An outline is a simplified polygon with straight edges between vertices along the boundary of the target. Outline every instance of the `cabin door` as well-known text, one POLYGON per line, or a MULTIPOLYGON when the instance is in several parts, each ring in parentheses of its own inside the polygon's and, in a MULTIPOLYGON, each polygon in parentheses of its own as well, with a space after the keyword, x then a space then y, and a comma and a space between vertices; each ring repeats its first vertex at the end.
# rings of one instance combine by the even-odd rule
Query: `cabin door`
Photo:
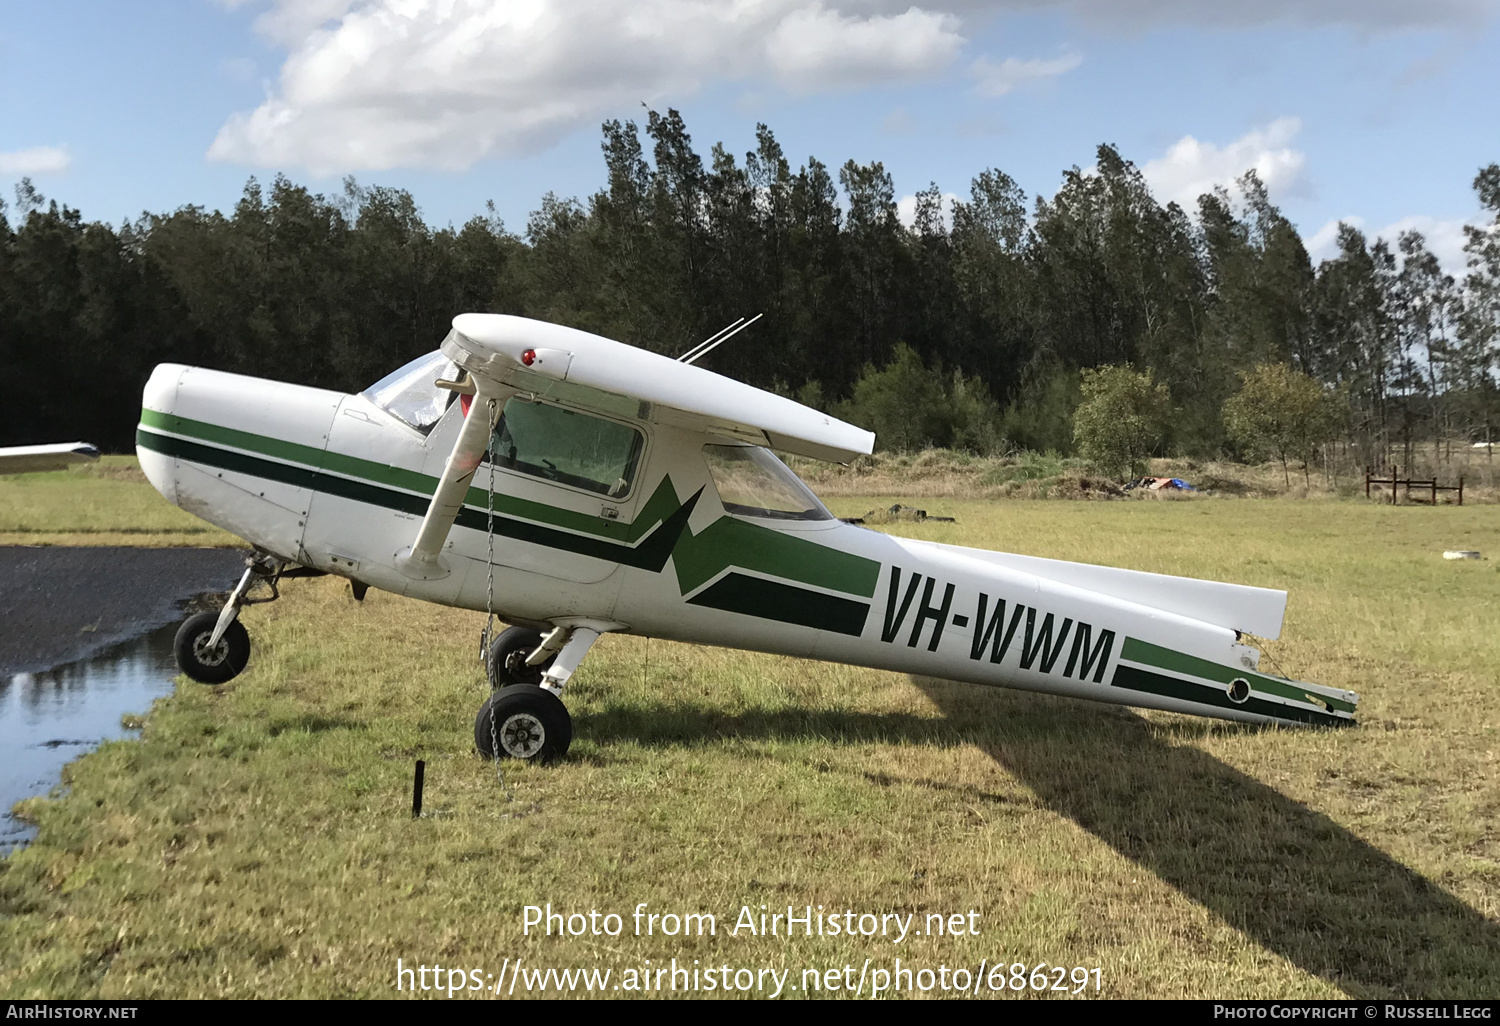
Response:
MULTIPOLYGON (((487 531, 489 518, 487 509, 474 516, 475 498, 488 494, 493 467, 494 513, 493 563, 578 583, 596 583, 614 573, 623 557, 628 559, 640 528, 633 521, 640 506, 649 439, 644 424, 616 420, 518 396, 507 400, 488 452, 473 479, 464 525, 487 531)), ((488 554, 469 552, 482 560, 488 554)))

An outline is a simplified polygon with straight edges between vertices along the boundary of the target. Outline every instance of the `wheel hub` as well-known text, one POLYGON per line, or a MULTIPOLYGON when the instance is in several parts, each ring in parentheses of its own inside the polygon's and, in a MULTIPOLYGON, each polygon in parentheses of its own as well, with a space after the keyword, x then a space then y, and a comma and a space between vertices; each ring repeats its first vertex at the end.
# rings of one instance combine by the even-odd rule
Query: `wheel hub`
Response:
POLYGON ((538 754, 546 742, 546 730, 540 720, 530 713, 515 713, 504 720, 499 731, 499 744, 508 756, 518 759, 529 759, 538 754))
POLYGON ((196 659, 204 666, 216 666, 224 662, 229 653, 229 646, 227 638, 221 638, 217 645, 210 647, 208 643, 213 633, 209 632, 201 635, 193 640, 193 652, 196 659))

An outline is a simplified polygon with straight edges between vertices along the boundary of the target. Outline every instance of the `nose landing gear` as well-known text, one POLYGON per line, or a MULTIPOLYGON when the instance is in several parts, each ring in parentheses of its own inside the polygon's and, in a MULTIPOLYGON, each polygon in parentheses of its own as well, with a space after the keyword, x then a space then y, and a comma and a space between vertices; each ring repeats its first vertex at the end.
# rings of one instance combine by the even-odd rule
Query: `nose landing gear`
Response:
POLYGON ((174 652, 178 668, 191 679, 200 683, 216 685, 224 683, 238 675, 248 663, 251 647, 248 633, 238 619, 230 623, 216 642, 211 639, 216 630, 219 613, 203 612, 190 617, 178 630, 174 643, 174 652))
POLYGON ((257 553, 246 560, 247 569, 219 613, 202 612, 188 618, 179 629, 174 639, 174 653, 179 669, 191 679, 200 683, 215 685, 222 684, 236 677, 248 664, 251 648, 248 632, 238 620, 240 609, 248 605, 272 601, 279 597, 278 581, 286 577, 323 576, 323 571, 291 564, 269 554, 257 553), (258 582, 267 585, 270 595, 250 598, 250 591, 258 582))

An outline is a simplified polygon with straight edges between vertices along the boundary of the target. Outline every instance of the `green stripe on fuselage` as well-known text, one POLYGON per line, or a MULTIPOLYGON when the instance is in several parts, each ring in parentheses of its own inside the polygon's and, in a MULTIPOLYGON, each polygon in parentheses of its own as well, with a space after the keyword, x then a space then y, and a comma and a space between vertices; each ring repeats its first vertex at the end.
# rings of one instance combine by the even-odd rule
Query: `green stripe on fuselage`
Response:
POLYGON ((1339 698, 1309 691, 1297 682, 1269 677, 1261 674, 1224 665, 1128 637, 1122 648, 1121 658, 1227 685, 1237 678, 1244 678, 1255 691, 1303 702, 1309 701, 1310 695, 1320 702, 1327 703, 1330 708, 1353 713, 1356 704, 1339 698))
POLYGON ((869 604, 813 592, 785 584, 731 572, 687 601, 691 604, 858 637, 862 634, 870 608, 869 604))
MULTIPOLYGON (((697 535, 679 524, 692 501, 680 501, 670 479, 665 477, 629 524, 495 492, 493 499, 499 534, 542 545, 659 571, 667 553, 674 558, 681 591, 686 594, 731 566, 869 598, 874 594, 881 563, 729 516, 720 517, 697 535), (669 553, 660 550, 667 538, 655 529, 664 525, 680 530, 669 553)), ((145 409, 136 441, 147 449, 419 515, 424 514, 438 479, 428 475, 340 453, 145 409), (182 451, 185 444, 157 431, 192 437, 192 455, 182 451), (231 452, 224 445, 259 455, 231 452)), ((457 524, 484 531, 490 497, 486 488, 470 487, 457 524)))
MULTIPOLYGON (((288 460, 332 473, 415 492, 428 499, 436 488, 438 479, 426 474, 311 446, 143 409, 141 421, 142 426, 242 449, 278 459, 288 460)), ((665 482, 649 500, 633 524, 604 520, 597 516, 562 509, 496 492, 494 499, 496 513, 536 520, 572 531, 594 534, 628 545, 635 542, 680 505, 676 495, 665 482)), ((465 497, 465 504, 485 509, 487 501, 487 490, 471 486, 465 497)))
POLYGON ((1353 719, 1322 711, 1284 704, 1252 695, 1242 703, 1235 703, 1226 692, 1206 683, 1192 682, 1120 663, 1111 681, 1112 686, 1132 691, 1158 695, 1222 709, 1237 710, 1277 719, 1322 726, 1352 726, 1353 719))

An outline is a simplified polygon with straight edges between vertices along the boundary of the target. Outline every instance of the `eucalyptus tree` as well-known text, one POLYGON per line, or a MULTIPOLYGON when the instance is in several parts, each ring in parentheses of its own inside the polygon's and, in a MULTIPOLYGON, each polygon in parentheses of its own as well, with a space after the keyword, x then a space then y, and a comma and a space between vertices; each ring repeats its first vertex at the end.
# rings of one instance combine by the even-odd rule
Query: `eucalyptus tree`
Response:
POLYGON ((909 255, 904 244, 903 231, 898 218, 892 178, 879 161, 863 166, 850 159, 840 168, 839 179, 848 206, 842 235, 844 258, 849 270, 850 302, 857 329, 856 351, 861 362, 881 361, 911 322, 912 312, 901 291, 908 274, 909 255))
POLYGON ((1034 320, 1032 313, 1035 291, 1026 249, 1031 242, 1026 194, 1007 173, 989 168, 972 180, 968 199, 953 201, 952 213, 950 269, 958 332, 964 346, 953 355, 956 362, 985 379, 1008 400, 1016 398, 1022 373, 1036 355, 1034 320))
POLYGON ((1407 465, 1411 462, 1412 429, 1418 417, 1427 424, 1436 459, 1441 457, 1448 426, 1448 393, 1459 384, 1453 372, 1453 329, 1459 301, 1454 278, 1444 273, 1436 256, 1428 249, 1421 233, 1409 231, 1400 234, 1397 245, 1403 259, 1393 293, 1396 322, 1398 363, 1393 381, 1403 399, 1403 440, 1407 448, 1407 465))
POLYGON ((657 281, 661 287, 655 335, 649 346, 679 353, 714 329, 701 304, 709 261, 714 254, 707 216, 707 174, 679 112, 670 108, 665 115, 650 110, 646 130, 653 142, 652 227, 657 240, 656 255, 661 273, 657 281))
POLYGON ((1394 274, 1394 259, 1383 239, 1369 246, 1364 235, 1355 226, 1340 222, 1337 235, 1338 255, 1319 264, 1312 299, 1312 347, 1322 380, 1345 386, 1352 405, 1354 438, 1367 464, 1384 465, 1389 437, 1387 394, 1394 344, 1394 334, 1390 306, 1390 283, 1394 274))
POLYGON ((1467 385, 1471 430, 1481 431, 1485 441, 1494 439, 1497 417, 1496 363, 1500 358, 1500 164, 1492 163, 1478 172, 1473 184, 1481 204, 1492 216, 1489 225, 1465 225, 1465 253, 1468 272, 1464 280, 1462 311, 1458 319, 1458 361, 1462 366, 1467 385))

